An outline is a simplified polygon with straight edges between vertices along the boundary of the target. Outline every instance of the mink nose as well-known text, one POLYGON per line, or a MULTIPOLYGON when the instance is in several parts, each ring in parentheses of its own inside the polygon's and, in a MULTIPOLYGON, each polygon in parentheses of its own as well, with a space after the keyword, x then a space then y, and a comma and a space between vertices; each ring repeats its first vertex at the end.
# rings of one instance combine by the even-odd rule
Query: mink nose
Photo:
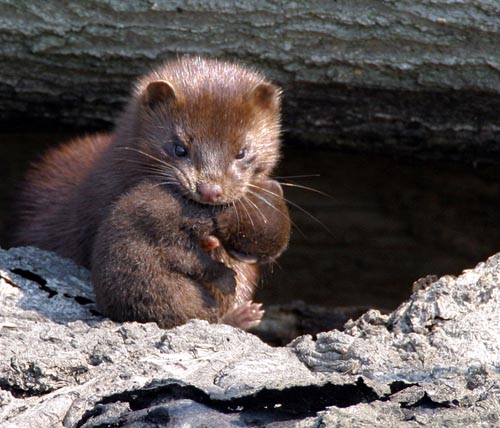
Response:
POLYGON ((209 203, 216 203, 222 195, 223 193, 222 187, 217 184, 197 183, 197 191, 199 195, 202 202, 209 203))

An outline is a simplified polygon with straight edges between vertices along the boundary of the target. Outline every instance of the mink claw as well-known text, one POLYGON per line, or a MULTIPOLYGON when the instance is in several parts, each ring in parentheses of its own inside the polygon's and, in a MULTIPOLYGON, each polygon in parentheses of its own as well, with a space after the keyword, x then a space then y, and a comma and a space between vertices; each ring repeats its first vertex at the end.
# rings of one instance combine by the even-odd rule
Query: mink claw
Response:
POLYGON ((263 303, 255 303, 251 301, 246 301, 240 305, 236 304, 219 320, 223 323, 246 330, 249 330, 258 326, 260 323, 265 313, 265 311, 261 309, 263 303))

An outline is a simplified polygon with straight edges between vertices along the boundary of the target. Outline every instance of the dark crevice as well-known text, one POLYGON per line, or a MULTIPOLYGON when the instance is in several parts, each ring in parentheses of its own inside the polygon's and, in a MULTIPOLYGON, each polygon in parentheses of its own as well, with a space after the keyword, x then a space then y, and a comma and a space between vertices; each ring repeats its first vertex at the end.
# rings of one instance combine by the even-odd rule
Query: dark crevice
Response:
POLYGON ((34 282, 38 284, 40 289, 48 294, 48 297, 51 298, 58 294, 56 291, 46 286, 47 281, 39 275, 30 271, 23 269, 19 268, 10 269, 11 272, 22 277, 26 279, 34 282))
POLYGON ((63 293, 64 297, 72 299, 74 299, 78 304, 83 306, 94 303, 92 300, 87 298, 83 296, 73 296, 67 293, 63 293))
POLYGON ((9 392, 14 398, 19 399, 23 399, 31 397, 39 397, 51 392, 53 390, 47 390, 43 391, 37 390, 28 390, 24 389, 8 384, 6 379, 0 379, 0 389, 9 392))
MULTIPOLYGON (((77 427, 80 427, 90 419, 98 417, 102 415, 105 410, 105 406, 98 404, 92 409, 86 412, 83 417, 85 419, 78 423, 77 427)), ((117 419, 111 423, 106 422, 97 425, 93 425, 94 428, 109 428, 113 427, 114 428, 123 426, 125 422, 117 419)))
POLYGON ((27 270, 18 268, 14 268, 16 269, 10 269, 11 272, 23 277, 24 278, 35 282, 44 287, 47 283, 47 281, 39 275, 27 270))
MULTIPOLYGON (((28 270, 23 269, 19 268, 9 269, 13 273, 38 284, 40 289, 48 294, 48 297, 51 298, 59 293, 47 286, 47 282, 44 278, 39 275, 28 270)), ((79 304, 83 306, 94 303, 91 299, 83 296, 73 296, 67 293, 63 293, 64 297, 68 298, 73 299, 79 304)), ((19 286, 15 284, 10 280, 8 278, 2 277, 5 281, 14 286, 19 288, 19 286)), ((99 316, 101 315, 98 311, 91 310, 93 315, 99 316)))
POLYGON ((8 284, 16 288, 21 288, 18 285, 13 282, 8 278, 4 276, 0 275, 1 280, 2 279, 8 284))
POLYGON ((0 390, 6 391, 6 392, 10 393, 13 397, 21 399, 24 398, 31 396, 30 394, 29 394, 25 391, 19 388, 17 388, 11 385, 7 384, 5 379, 0 379, 0 390))
MULTIPOLYGON (((166 400, 189 399, 221 412, 229 414, 239 412, 242 416, 256 413, 282 421, 290 420, 313 416, 330 406, 345 407, 358 404, 371 402, 380 398, 370 387, 365 384, 362 378, 358 378, 355 384, 340 385, 326 384, 322 386, 307 386, 293 387, 282 390, 271 390, 265 389, 251 396, 222 400, 212 399, 204 392, 192 386, 183 386, 176 384, 165 385, 137 391, 129 391, 107 397, 99 402, 98 406, 119 401, 128 403, 132 411, 139 411, 158 404, 166 400)), ((96 408, 85 413, 77 426, 80 427, 96 414, 96 408)))
POLYGON ((94 303, 93 301, 85 297, 81 296, 74 296, 74 300, 79 304, 84 306, 85 305, 89 304, 94 303))
POLYGON ((390 384, 391 395, 413 386, 418 386, 418 384, 414 383, 407 383, 403 381, 395 381, 390 384))
POLYGON ((423 397, 414 403, 409 405, 404 403, 400 403, 401 407, 407 409, 419 408, 430 409, 453 408, 459 404, 456 400, 450 401, 437 402, 432 400, 425 391, 423 397))
POLYGON ((338 385, 328 384, 321 386, 308 386, 292 387, 281 391, 277 390, 269 390, 265 389, 252 396, 235 399, 228 401, 214 402, 219 406, 219 410, 224 411, 224 407, 229 411, 235 411, 236 409, 251 410, 265 410, 284 415, 288 414, 294 418, 299 416, 302 417, 313 416, 319 411, 324 410, 330 406, 334 406, 342 408, 361 403, 371 402, 380 398, 370 387, 365 384, 362 378, 358 378, 355 384, 338 385))

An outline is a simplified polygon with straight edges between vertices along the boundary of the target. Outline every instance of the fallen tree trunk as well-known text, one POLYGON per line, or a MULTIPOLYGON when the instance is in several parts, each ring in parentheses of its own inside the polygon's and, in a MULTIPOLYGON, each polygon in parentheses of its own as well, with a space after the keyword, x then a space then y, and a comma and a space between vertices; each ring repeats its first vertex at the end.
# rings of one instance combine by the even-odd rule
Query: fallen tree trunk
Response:
MULTIPOLYGON (((500 322, 500 253, 457 277, 427 278, 417 283, 415 293, 388 316, 371 309, 356 320, 347 322, 344 331, 336 330, 298 337, 285 347, 270 347, 253 335, 226 325, 210 325, 204 321, 195 320, 172 330, 161 330, 153 323, 115 323, 101 317, 95 310, 89 272, 54 254, 32 248, 15 248, 8 251, 0 250, 0 423, 3 428, 75 428, 185 426, 203 426, 208 428, 253 427, 293 428, 343 426, 365 426, 386 428, 499 426, 500 394, 499 388, 500 336, 497 326, 500 322)), ((285 312, 282 325, 291 318, 285 312)), ((318 317, 329 317, 326 312, 318 313, 318 317)))
POLYGON ((496 153, 495 142, 500 133, 500 55, 500 6, 493 3, 405 0, 389 2, 354 1, 268 2, 235 3, 227 1, 208 2, 179 0, 174 2, 137 0, 132 2, 90 0, 82 3, 69 3, 58 0, 39 2, 0 0, 0 120, 14 127, 39 118, 84 127, 108 127, 126 98, 133 79, 160 61, 187 53, 237 60, 258 66, 285 88, 286 99, 285 118, 289 135, 310 142, 353 148, 422 151, 431 149, 446 153, 496 153))

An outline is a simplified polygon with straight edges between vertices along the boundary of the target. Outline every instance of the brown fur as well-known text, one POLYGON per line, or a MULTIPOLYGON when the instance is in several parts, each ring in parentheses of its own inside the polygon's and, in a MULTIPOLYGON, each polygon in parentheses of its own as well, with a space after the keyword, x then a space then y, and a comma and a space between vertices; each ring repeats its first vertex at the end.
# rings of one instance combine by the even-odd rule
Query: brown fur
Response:
POLYGON ((222 246, 228 250, 233 256, 240 259, 244 256, 254 256, 257 262, 264 263, 272 261, 278 258, 287 246, 290 230, 290 221, 287 208, 282 196, 282 189, 278 182, 271 180, 249 184, 254 190, 246 198, 239 202, 240 213, 234 213, 236 207, 223 209, 215 215, 216 229, 216 235, 221 242, 222 246))
POLYGON ((177 325, 191 318, 201 318, 213 321, 224 319, 234 306, 251 300, 258 278, 259 264, 277 257, 287 245, 290 229, 287 209, 282 199, 280 186, 268 178, 279 157, 280 92, 257 73, 237 65, 195 58, 168 63, 140 79, 113 135, 102 134, 73 141, 52 151, 28 173, 26 187, 20 199, 22 210, 16 245, 32 245, 55 251, 91 269, 98 304, 107 315, 118 320, 157 321, 163 328, 177 325), (217 184, 224 191, 214 205, 200 204, 199 183, 217 184), (199 243, 212 234, 223 244, 208 254, 199 243), (181 145, 188 150, 188 157, 178 158, 175 154, 175 145, 181 145), (261 263, 253 264, 241 260, 241 254, 254 255, 261 263), (246 150, 244 159, 235 160, 242 148, 246 150))

